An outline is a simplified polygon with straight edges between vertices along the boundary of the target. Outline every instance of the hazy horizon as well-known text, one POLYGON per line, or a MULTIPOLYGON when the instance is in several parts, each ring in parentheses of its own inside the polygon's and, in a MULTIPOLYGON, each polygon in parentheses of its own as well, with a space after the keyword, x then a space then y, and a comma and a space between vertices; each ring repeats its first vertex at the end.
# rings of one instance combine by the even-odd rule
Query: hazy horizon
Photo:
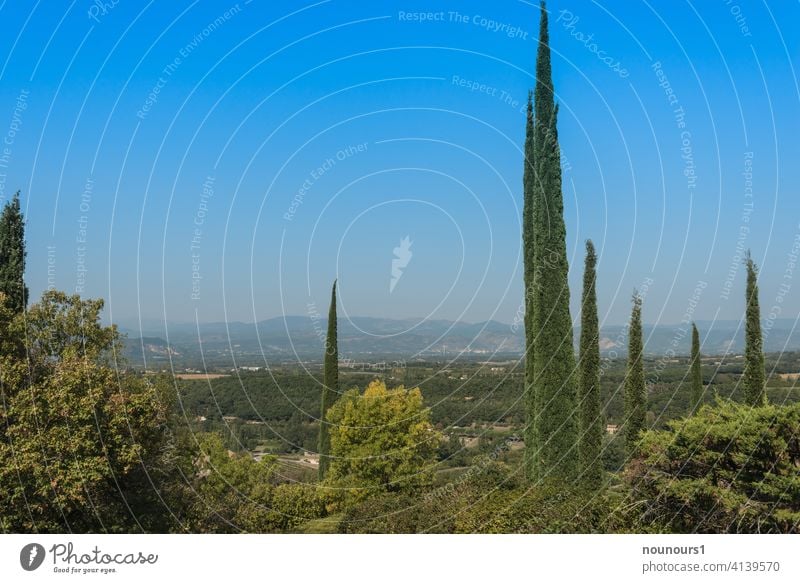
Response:
MULTIPOLYGON (((410 16, 432 10, 427 3, 368 5, 347 0, 285 7, 275 4, 160 4, 143 9, 122 2, 91 18, 83 8, 31 12, 20 3, 4 6, 5 24, 22 32, 0 39, 8 57, 1 70, 0 129, 10 140, 2 159, 1 201, 20 188, 27 225, 27 278, 33 302, 49 286, 106 300, 106 317, 112 320, 259 321, 284 314, 326 313, 331 282, 338 277, 340 316, 514 322, 522 297, 520 214, 525 97, 533 82, 539 6, 511 1, 493 5, 468 0, 423 22, 410 16)), ((750 248, 759 267, 763 317, 793 317, 800 313, 800 294, 793 288, 794 266, 800 247, 800 166, 797 64, 800 31, 775 23, 797 21, 800 5, 742 8, 746 31, 724 2, 660 9, 619 0, 600 5, 559 1, 548 3, 563 171, 572 318, 578 315, 585 238, 592 238, 598 251, 599 320, 620 325, 628 319, 632 289, 645 289, 644 320, 651 323, 740 318, 744 304, 743 250, 750 248), (648 30, 646 47, 635 31, 648 30)))

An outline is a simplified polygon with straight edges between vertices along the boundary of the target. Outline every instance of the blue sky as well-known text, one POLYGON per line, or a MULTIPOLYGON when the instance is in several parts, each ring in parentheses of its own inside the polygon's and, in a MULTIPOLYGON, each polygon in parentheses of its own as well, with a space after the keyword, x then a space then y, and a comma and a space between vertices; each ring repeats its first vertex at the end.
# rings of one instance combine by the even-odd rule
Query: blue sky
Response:
MULTIPOLYGON (((0 131, 7 140, 0 170, 5 199, 20 188, 27 221, 29 287, 34 298, 50 285, 106 300, 113 321, 255 320, 326 309, 330 283, 338 276, 343 315, 512 321, 521 301, 520 213, 524 99, 533 82, 539 7, 522 1, 474 2, 138 2, 112 2, 3 2, 0 6, 0 131), (391 293, 393 251, 407 235, 411 241, 410 254, 391 293)), ((564 193, 574 317, 578 314, 584 239, 592 237, 600 253, 598 292, 602 321, 617 324, 627 319, 633 287, 646 288, 646 322, 741 317, 744 279, 740 250, 749 247, 761 268, 762 313, 795 319, 800 309, 800 285, 790 256, 800 250, 798 71, 800 4, 785 2, 653 2, 560 0, 549 2, 554 77, 560 109, 559 129, 564 161, 564 193)))

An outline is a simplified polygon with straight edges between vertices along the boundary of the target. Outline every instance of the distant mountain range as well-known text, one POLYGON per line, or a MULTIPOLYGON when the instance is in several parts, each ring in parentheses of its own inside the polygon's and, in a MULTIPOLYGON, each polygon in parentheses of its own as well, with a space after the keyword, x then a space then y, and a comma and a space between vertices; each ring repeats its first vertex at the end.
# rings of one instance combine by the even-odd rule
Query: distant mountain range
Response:
MULTIPOLYGON (((324 318, 314 319, 302 316, 286 316, 253 323, 232 322, 204 323, 198 327, 192 323, 168 323, 165 329, 152 328, 139 333, 123 327, 122 331, 128 333, 127 356, 136 364, 145 358, 157 361, 171 359, 182 363, 204 359, 216 362, 234 357, 242 365, 251 360, 263 363, 263 355, 272 360, 321 359, 328 322, 324 318)), ((361 357, 434 358, 438 356, 453 357, 460 353, 477 357, 520 355, 524 350, 523 328, 494 321, 473 324, 443 320, 401 320, 381 318, 357 317, 338 321, 339 350, 342 357, 361 357)), ((744 343, 743 324, 738 321, 697 322, 703 344, 702 352, 707 355, 743 352, 744 343)), ((680 325, 644 325, 645 353, 652 355, 674 354, 683 355, 690 353, 690 329, 680 325)), ((765 352, 800 351, 800 329, 793 320, 774 320, 771 327, 764 326, 765 352)), ((627 336, 626 326, 602 326, 601 333, 601 352, 608 356, 626 354, 627 336)), ((579 337, 576 329, 575 342, 579 337)))

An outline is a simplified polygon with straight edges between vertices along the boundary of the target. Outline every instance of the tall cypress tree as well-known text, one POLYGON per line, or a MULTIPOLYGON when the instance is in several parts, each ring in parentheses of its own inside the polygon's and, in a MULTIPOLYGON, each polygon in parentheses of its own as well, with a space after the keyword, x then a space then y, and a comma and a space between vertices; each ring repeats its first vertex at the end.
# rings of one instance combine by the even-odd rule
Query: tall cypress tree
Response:
POLYGON ((535 320, 535 274, 534 231, 533 227, 535 186, 534 171, 534 130, 532 92, 529 91, 528 96, 524 153, 523 186, 523 247, 525 326, 525 386, 527 421, 525 428, 525 464, 526 474, 529 478, 534 479, 537 462, 537 439, 535 417, 537 409, 534 384, 535 372, 535 341, 536 337, 535 320))
POLYGON ((336 297, 336 280, 332 285, 331 301, 329 311, 327 336, 325 345, 324 368, 324 375, 321 399, 321 407, 319 437, 319 479, 323 480, 330 464, 330 442, 329 427, 326 417, 326 413, 336 400, 339 394, 338 369, 338 349, 337 326, 336 297))
POLYGON ((24 282, 24 275, 26 254, 24 236, 25 230, 24 219, 20 207, 19 192, 17 192, 11 201, 6 204, 0 216, 0 291, 6 295, 6 303, 13 313, 20 313, 24 311, 27 305, 28 289, 24 282))
POLYGON ((634 452, 634 446, 644 428, 647 396, 646 390, 643 361, 643 339, 641 313, 642 307, 642 299, 638 292, 634 292, 629 334, 628 364, 625 382, 624 400, 625 424, 624 422, 626 448, 629 455, 634 452))
POLYGON ((600 404, 600 371, 599 328, 596 292, 596 266, 597 258, 592 240, 587 240, 582 299, 580 349, 580 383, 579 387, 580 413, 579 449, 583 482, 590 488, 600 487, 602 480, 601 447, 603 434, 600 404))
POLYGON ((534 353, 533 402, 535 408, 528 414, 533 423, 534 441, 528 455, 529 475, 534 479, 573 481, 578 471, 576 392, 577 373, 574 353, 572 323, 569 311, 568 267, 566 249, 566 230, 564 222, 560 154, 557 131, 557 107, 555 103, 551 72, 547 9, 542 1, 534 97, 532 218, 531 223, 533 242, 533 313, 531 317, 534 353))
POLYGON ((745 402, 753 406, 760 406, 766 403, 764 358, 762 334, 761 330, 757 278, 757 267, 753 261, 749 249, 745 259, 747 270, 746 299, 745 358, 743 378, 745 402))
POLYGON ((700 354, 700 346, 699 333, 696 325, 692 322, 691 370, 691 393, 690 412, 693 413, 698 409, 702 401, 703 389, 700 354))

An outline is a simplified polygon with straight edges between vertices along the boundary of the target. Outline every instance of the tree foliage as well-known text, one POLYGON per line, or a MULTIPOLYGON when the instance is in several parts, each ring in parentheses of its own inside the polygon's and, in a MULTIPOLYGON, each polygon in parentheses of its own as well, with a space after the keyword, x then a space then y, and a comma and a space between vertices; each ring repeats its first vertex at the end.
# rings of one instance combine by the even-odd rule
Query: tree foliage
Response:
POLYGON ((667 430, 645 432, 636 456, 628 466, 627 476, 633 495, 644 509, 643 520, 677 532, 734 533, 783 533, 800 532, 800 405, 755 407, 720 399, 714 406, 704 406, 691 418, 669 422, 667 430))
POLYGON ((691 390, 690 411, 693 412, 699 407, 702 402, 703 396, 703 386, 701 366, 700 344, 699 333, 696 325, 692 323, 691 367, 690 369, 691 381, 691 390))
POLYGON ((24 311, 28 300, 28 289, 24 281, 26 254, 24 237, 25 231, 24 217, 21 212, 19 195, 18 191, 11 201, 7 202, 0 216, 0 291, 4 294, 9 307, 14 314, 24 311))
POLYGON ((536 191, 534 166, 535 162, 534 141, 533 100, 532 92, 528 92, 528 97, 526 121, 526 135, 524 149, 523 188, 523 253, 524 273, 525 377, 524 385, 527 420, 525 431, 525 440, 528 445, 525 460, 527 475, 531 478, 535 477, 538 465, 535 445, 538 440, 535 418, 538 410, 536 399, 535 376, 535 360, 536 322, 535 311, 537 298, 535 276, 536 265, 535 260, 534 202, 536 191))
POLYGON ((196 434, 197 447, 190 448, 193 468, 187 473, 191 476, 191 493, 187 492, 189 500, 186 510, 185 528, 192 532, 232 533, 239 532, 259 533, 273 531, 282 523, 272 510, 271 505, 274 488, 272 480, 276 465, 275 459, 267 455, 257 462, 248 454, 236 454, 226 449, 220 436, 215 433, 196 434))
POLYGON ((578 471, 576 391, 577 373, 573 344, 572 322, 569 310, 568 264, 566 250, 566 228, 564 223, 560 151, 558 143, 557 124, 558 107, 555 103, 551 70, 547 9, 542 1, 534 96, 533 161, 532 191, 530 197, 533 217, 529 224, 532 232, 529 236, 533 253, 532 272, 527 277, 533 288, 532 313, 526 333, 534 336, 527 344, 532 345, 534 362, 529 372, 533 374, 530 421, 533 425, 533 442, 527 444, 527 465, 529 477, 536 480, 574 481, 578 471))
POLYGON ((505 464, 494 462, 471 468, 464 478, 438 487, 422 496, 386 495, 371 498, 348 509, 340 524, 340 531, 350 533, 571 533, 630 532, 640 529, 636 514, 620 495, 609 491, 592 492, 585 489, 565 488, 560 484, 529 486, 520 474, 505 464))
POLYGON ((430 410, 424 407, 421 392, 417 389, 394 388, 389 390, 382 381, 372 381, 363 394, 357 389, 349 390, 329 409, 327 419, 331 426, 330 438, 332 459, 327 478, 331 485, 342 490, 349 498, 360 499, 383 492, 412 491, 430 483, 432 466, 436 458, 436 451, 442 438, 430 423, 430 410))
POLYGON ((597 311, 596 282, 596 253, 592 242, 586 241, 586 253, 583 286, 581 321, 580 352, 579 356, 580 370, 579 400, 580 408, 579 452, 581 464, 582 480, 589 488, 597 488, 601 485, 603 472, 601 448, 603 437, 602 415, 600 405, 600 371, 599 326, 597 311))
POLYGON ((0 494, 4 511, 1 518, 3 530, 34 532, 117 532, 165 530, 171 517, 160 486, 169 479, 173 453, 168 424, 172 405, 170 387, 164 380, 117 372, 106 364, 118 334, 114 328, 101 326, 99 319, 103 301, 83 301, 78 297, 50 291, 26 314, 18 314, 7 332, 20 338, 28 357, 22 360, 4 353, 2 360, 2 404, 0 424, 4 429, 4 438, 0 444, 0 494))
POLYGON ((642 296, 634 292, 632 311, 629 330, 628 364, 625 382, 625 414, 624 429, 626 441, 626 448, 629 455, 634 451, 635 445, 645 426, 647 403, 647 396, 644 371, 643 350, 642 316, 642 296))
POLYGON ((761 329, 757 277, 758 273, 757 268, 748 250, 746 258, 747 277, 746 292, 745 339, 745 366, 742 380, 744 387, 745 402, 754 406, 759 406, 766 403, 764 358, 763 349, 763 342, 761 329))
POLYGON ((326 413, 335 402, 339 395, 338 368, 338 349, 337 326, 336 297, 336 281, 333 282, 329 311, 327 336, 325 345, 324 366, 324 375, 321 399, 321 407, 318 450, 320 455, 319 464, 319 476, 320 480, 324 479, 330 464, 330 428, 326 421, 326 413))

